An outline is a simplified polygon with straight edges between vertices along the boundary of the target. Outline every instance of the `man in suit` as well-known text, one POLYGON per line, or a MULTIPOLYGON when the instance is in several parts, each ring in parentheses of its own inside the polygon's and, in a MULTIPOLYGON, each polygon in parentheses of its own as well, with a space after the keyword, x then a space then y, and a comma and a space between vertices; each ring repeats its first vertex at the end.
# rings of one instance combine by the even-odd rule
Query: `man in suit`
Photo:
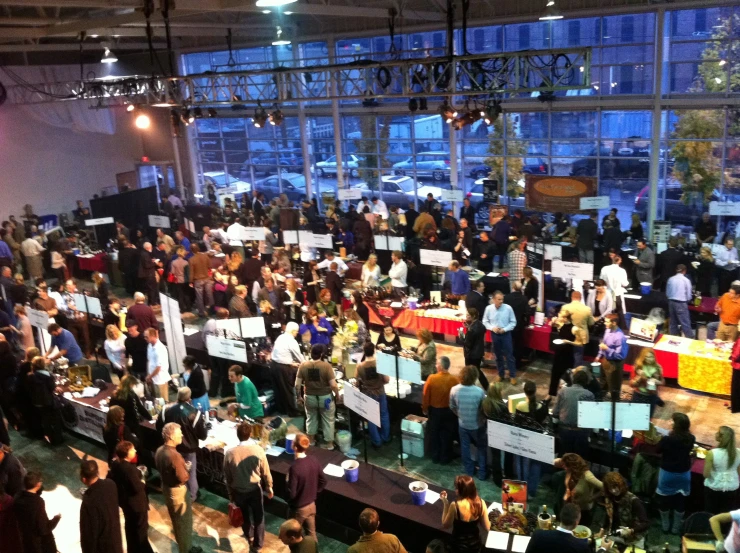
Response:
POLYGON ((126 239, 122 241, 119 250, 119 267, 122 274, 123 274, 126 292, 131 295, 139 288, 137 284, 139 260, 139 252, 135 246, 126 239))
POLYGON ((463 205, 460 210, 459 220, 462 221, 463 219, 467 220, 469 226, 473 234, 477 233, 476 232, 475 215, 476 215, 475 210, 471 204, 469 197, 465 197, 463 201, 463 205))
POLYGON ((488 383, 487 379, 480 369, 481 364, 484 356, 484 349, 486 329, 482 322, 478 310, 474 308, 467 309, 466 321, 467 331, 465 335, 464 344, 464 359, 465 365, 474 365, 478 370, 480 383, 484 390, 488 390, 488 383))
POLYGON ((472 308, 476 309, 478 313, 478 317, 480 320, 488 304, 488 299, 484 292, 485 292, 485 284, 481 278, 475 284, 472 290, 467 295, 465 299, 465 305, 468 310, 472 308))
POLYGON ((529 306, 527 298, 522 291, 522 283, 517 281, 512 284, 512 291, 504 296, 504 303, 510 306, 514 313, 516 320, 516 326, 512 333, 512 339, 514 350, 514 356, 517 370, 521 369, 521 362, 523 350, 523 335, 529 319, 529 306))
POLYGON ((678 249, 678 237, 670 237, 668 244, 668 248, 659 254, 657 266, 659 267, 660 273, 659 277, 661 290, 665 291, 668 279, 675 275, 677 265, 681 263, 684 257, 684 252, 678 249))
POLYGON ((141 473, 134 464, 137 454, 133 444, 128 441, 120 441, 115 448, 116 459, 111 463, 107 479, 111 480, 116 484, 118 492, 118 504, 123 511, 125 522, 125 533, 128 553, 154 553, 148 538, 148 500, 145 486, 141 478, 141 473))
POLYGON ((41 473, 31 471, 24 478, 24 490, 16 495, 13 506, 16 516, 23 543, 23 553, 41 553, 56 552, 57 548, 53 532, 62 517, 59 513, 50 520, 46 513, 45 501, 41 498, 42 484, 41 473))
POLYGON ((329 267, 330 269, 325 276, 325 288, 331 292, 331 298, 337 305, 337 307, 341 309, 343 285, 342 280, 338 273, 338 264, 336 261, 332 261, 329 267))
POLYGON ((80 469, 80 479, 87 488, 83 495, 80 513, 80 536, 82 553, 98 553, 102 552, 123 553, 120 523, 117 487, 113 481, 99 478, 98 465, 94 460, 83 460, 80 469))
MULTIPOLYGON (((553 530, 538 530, 534 532, 526 549, 525 553, 549 553, 553 552, 564 553, 588 553, 590 549, 588 540, 576 538, 573 534, 573 530, 579 525, 581 515, 579 507, 572 503, 566 503, 560 513, 560 528, 553 530)), ((599 551, 609 551, 613 544, 605 539, 599 551)))
POLYGON ((652 284, 654 277, 655 257, 655 253, 648 245, 646 239, 641 239, 636 242, 637 252, 637 258, 632 262, 635 266, 635 276, 638 284, 644 282, 648 282, 652 284))
POLYGON ((139 258, 138 276, 141 287, 146 291, 148 298, 149 306, 159 305, 159 299, 157 279, 157 272, 158 262, 153 255, 153 248, 151 242, 145 242, 139 258))
POLYGON ((252 191, 252 210, 254 214, 255 221, 260 221, 264 216, 264 208, 261 199, 262 194, 254 188, 252 191))
POLYGON ((419 211, 416 211, 414 202, 409 202, 408 208, 405 212, 406 224, 405 231, 405 235, 407 239, 412 238, 415 234, 413 230, 415 222, 419 215, 419 211))

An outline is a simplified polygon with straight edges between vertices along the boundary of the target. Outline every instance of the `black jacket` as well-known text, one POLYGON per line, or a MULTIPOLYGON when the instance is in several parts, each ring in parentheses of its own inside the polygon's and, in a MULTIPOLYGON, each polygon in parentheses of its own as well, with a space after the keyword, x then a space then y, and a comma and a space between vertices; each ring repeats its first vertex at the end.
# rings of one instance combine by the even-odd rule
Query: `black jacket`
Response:
POLYGON ((115 449, 120 441, 127 441, 132 443, 138 451, 141 445, 139 440, 137 437, 125 423, 118 426, 113 426, 104 429, 103 434, 104 441, 108 452, 108 462, 110 463, 115 457, 115 449))
POLYGON ((475 216, 476 214, 475 209, 472 205, 468 207, 462 206, 460 210, 459 220, 466 219, 470 228, 474 230, 476 229, 475 220, 475 216))
POLYGON ((18 458, 11 453, 6 453, 2 463, 0 463, 0 484, 4 490, 8 495, 13 496, 23 490, 23 480, 26 474, 26 471, 18 458))
POLYGON ((157 266, 155 263, 153 255, 149 252, 145 250, 142 250, 139 257, 138 277, 143 279, 148 278, 154 278, 156 272, 157 266))
POLYGON ((479 360, 483 358, 484 354, 484 348, 485 334, 486 330, 481 320, 476 320, 469 327, 465 336, 464 345, 464 355, 466 363, 470 360, 479 360))
POLYGON ((127 248, 120 249, 119 256, 119 266, 122 273, 132 275, 138 275, 139 256, 139 252, 136 248, 127 248))
POLYGON ((537 530, 533 534, 525 553, 550 553, 554 552, 561 553, 588 553, 590 550, 587 540, 578 539, 571 534, 566 533, 559 530, 537 530))
POLYGON ((657 265, 660 270, 660 277, 661 285, 665 287, 669 278, 675 275, 677 265, 681 263, 684 257, 684 253, 676 248, 669 247, 658 255, 658 261, 657 265))
POLYGON ((207 431, 204 418, 199 410, 188 403, 178 403, 166 406, 157 419, 156 428, 159 433, 166 423, 174 422, 181 426, 183 437, 182 443, 177 447, 177 451, 182 454, 186 454, 196 452, 199 448, 199 440, 204 440, 207 436, 207 431))
POLYGON ((53 553, 57 551, 53 531, 59 520, 53 522, 47 518, 44 500, 39 495, 25 490, 16 495, 13 507, 15 511, 23 543, 23 553, 53 553))
POLYGON ((478 311, 478 320, 482 320, 483 315, 486 308, 488 304, 488 298, 484 295, 482 295, 475 290, 471 290, 467 295, 465 301, 465 305, 467 309, 474 308, 478 311))
POLYGON ((132 358, 132 364, 130 368, 131 372, 137 375, 147 375, 147 356, 148 344, 140 330, 141 334, 136 337, 129 336, 124 340, 126 356, 132 358))
POLYGON ((107 479, 99 479, 84 492, 80 513, 80 536, 82 553, 123 553, 121 530, 119 515, 118 493, 116 483, 107 479))
POLYGON ((479 240, 476 245, 476 257, 478 261, 478 268, 486 274, 492 271, 493 267, 494 257, 496 254, 496 245, 491 239, 485 242, 479 240), (482 253, 486 255, 486 258, 481 258, 482 253))
POLYGON ((123 509, 124 514, 128 512, 139 513, 146 513, 148 510, 148 501, 145 486, 141 479, 141 474, 137 467, 127 461, 116 460, 111 463, 107 479, 112 480, 116 485, 118 493, 118 505, 123 509))
POLYGON ((119 406, 123 408, 125 413, 124 424, 135 434, 139 431, 139 421, 151 420, 151 416, 146 409, 140 398, 134 393, 130 393, 126 399, 124 399, 113 396, 110 401, 110 406, 119 406))
POLYGON ((515 329, 516 331, 523 330, 528 322, 528 312, 529 314, 528 298, 520 292, 512 292, 504 296, 504 303, 512 307, 517 322, 515 329))
POLYGON ((342 294, 343 286, 341 277, 337 273, 333 271, 328 271, 325 277, 325 288, 331 292, 331 299, 340 306, 342 299, 342 294))

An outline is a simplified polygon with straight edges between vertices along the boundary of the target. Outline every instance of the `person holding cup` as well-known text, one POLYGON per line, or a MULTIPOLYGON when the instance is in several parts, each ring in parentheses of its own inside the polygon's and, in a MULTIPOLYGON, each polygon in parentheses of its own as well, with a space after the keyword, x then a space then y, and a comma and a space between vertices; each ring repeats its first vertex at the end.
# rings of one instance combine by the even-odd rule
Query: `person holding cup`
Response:
POLYGON ((455 553, 478 553, 482 547, 480 528, 486 532, 490 531, 490 521, 487 515, 487 506, 478 493, 473 477, 468 475, 458 475, 455 479, 454 483, 456 494, 456 502, 448 502, 447 492, 443 490, 440 495, 443 504, 442 523, 443 528, 452 528, 452 533, 455 553))

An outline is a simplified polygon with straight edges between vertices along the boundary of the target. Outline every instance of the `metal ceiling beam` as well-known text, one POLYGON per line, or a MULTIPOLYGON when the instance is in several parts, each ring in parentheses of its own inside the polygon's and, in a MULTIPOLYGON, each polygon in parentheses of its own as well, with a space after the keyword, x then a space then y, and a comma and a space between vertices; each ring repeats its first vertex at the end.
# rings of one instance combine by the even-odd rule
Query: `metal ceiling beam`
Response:
MULTIPOLYGON (((126 24, 139 22, 144 20, 144 14, 140 12, 131 13, 104 18, 82 19, 57 25, 52 25, 43 27, 21 28, 0 28, 0 41, 23 39, 31 38, 36 39, 58 36, 70 35, 74 36, 83 31, 87 32, 91 29, 96 28, 104 29, 126 24)), ((158 14, 154 14, 153 18, 158 20, 162 17, 158 14)))
MULTIPOLYGON (((70 51, 79 52, 79 44, 15 44, 11 45, 5 44, 0 44, 0 53, 27 52, 41 52, 70 51)), ((147 50, 148 46, 146 42, 136 42, 134 43, 129 42, 125 43, 120 43, 115 45, 115 51, 128 50, 147 50)), ((93 43, 84 45, 84 51, 102 51, 104 47, 101 43, 93 43)))
POLYGON ((63 21, 57 18, 25 17, 0 17, 0 25, 5 26, 25 26, 23 25, 37 26, 54 25, 59 24, 63 21))

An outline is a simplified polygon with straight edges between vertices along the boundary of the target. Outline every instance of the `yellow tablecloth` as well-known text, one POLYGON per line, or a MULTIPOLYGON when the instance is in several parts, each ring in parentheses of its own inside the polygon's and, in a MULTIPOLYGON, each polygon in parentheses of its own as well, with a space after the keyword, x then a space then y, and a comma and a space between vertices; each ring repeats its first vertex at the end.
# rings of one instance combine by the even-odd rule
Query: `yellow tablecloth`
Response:
POLYGON ((689 345, 687 353, 679 353, 678 358, 678 384, 683 387, 713 394, 730 395, 731 389, 732 368, 729 359, 729 352, 716 352, 713 347, 708 347, 704 341, 694 341, 689 345))

